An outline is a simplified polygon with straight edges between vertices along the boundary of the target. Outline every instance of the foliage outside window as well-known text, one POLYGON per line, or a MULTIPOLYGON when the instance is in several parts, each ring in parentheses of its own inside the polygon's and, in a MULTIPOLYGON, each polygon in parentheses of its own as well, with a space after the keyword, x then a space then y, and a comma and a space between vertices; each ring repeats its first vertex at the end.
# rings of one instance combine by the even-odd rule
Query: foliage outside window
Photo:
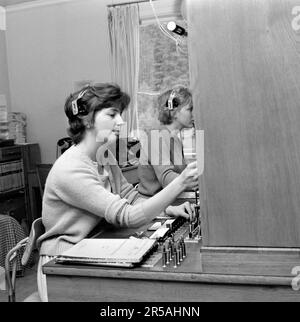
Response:
MULTIPOLYGON (((179 85, 189 87, 189 69, 188 50, 186 41, 184 41, 179 50, 176 47, 176 43, 161 32, 157 24, 154 23, 140 26, 140 59, 139 82, 138 105, 138 110, 139 128, 144 130, 159 126, 158 116, 157 103, 158 96, 165 91, 179 85)), ((193 153, 194 149, 193 138, 193 131, 190 130, 183 133, 185 152, 189 153, 193 153)), ((178 24, 186 28, 185 22, 176 20, 178 24)))

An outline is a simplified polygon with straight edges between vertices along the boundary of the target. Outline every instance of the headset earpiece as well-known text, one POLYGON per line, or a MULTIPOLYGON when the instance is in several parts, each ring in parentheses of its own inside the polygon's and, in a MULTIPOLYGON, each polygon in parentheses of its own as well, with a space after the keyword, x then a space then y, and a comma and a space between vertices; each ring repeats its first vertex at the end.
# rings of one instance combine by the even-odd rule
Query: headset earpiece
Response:
POLYGON ((80 104, 80 102, 81 98, 85 95, 88 90, 87 89, 82 91, 81 91, 76 99, 72 101, 72 112, 74 116, 80 115, 84 116, 88 114, 88 112, 85 106, 85 105, 80 104))
POLYGON ((176 90, 172 90, 172 91, 166 104, 166 106, 169 111, 170 112, 174 110, 175 107, 176 109, 179 105, 178 99, 176 97, 176 90))
POLYGON ((176 93, 175 90, 172 90, 172 91, 167 102, 167 106, 169 111, 172 111, 174 108, 174 101, 173 101, 175 97, 176 93))

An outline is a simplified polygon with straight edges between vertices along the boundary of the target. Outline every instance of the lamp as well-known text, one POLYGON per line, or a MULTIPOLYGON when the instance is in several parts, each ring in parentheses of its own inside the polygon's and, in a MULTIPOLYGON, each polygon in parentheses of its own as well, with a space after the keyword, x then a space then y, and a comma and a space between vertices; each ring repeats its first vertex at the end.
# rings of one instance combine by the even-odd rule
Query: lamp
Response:
POLYGON ((170 31, 175 33, 181 36, 187 36, 188 34, 186 30, 182 27, 176 24, 176 22, 172 21, 170 21, 167 25, 167 29, 170 31))

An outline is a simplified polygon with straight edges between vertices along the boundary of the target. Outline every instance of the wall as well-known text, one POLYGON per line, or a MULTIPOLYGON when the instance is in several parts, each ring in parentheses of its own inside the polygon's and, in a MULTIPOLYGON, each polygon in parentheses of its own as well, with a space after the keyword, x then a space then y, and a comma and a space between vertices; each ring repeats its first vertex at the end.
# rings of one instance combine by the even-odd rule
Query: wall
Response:
MULTIPOLYGON (((9 89, 8 70, 7 65, 6 44, 6 37, 5 30, 0 30, 0 94, 4 94, 6 97, 7 102, 8 106, 8 110, 10 107, 10 96, 9 89)), ((3 15, 4 11, 4 10, 1 6, 0 8, 1 12, 0 15, 0 19, 3 19, 2 13, 3 15)))
MULTIPOLYGON (((7 29, 6 34, 9 81, 12 100, 10 110, 27 114, 27 141, 40 143, 43 163, 52 163, 56 157, 56 143, 58 139, 66 136, 67 121, 63 111, 63 107, 66 96, 73 91, 75 82, 84 80, 103 81, 110 81, 109 54, 109 43, 106 5, 134 1, 136 0, 40 0, 7 7, 7 29)), ((175 8, 179 8, 180 0, 154 1, 156 8, 167 14, 175 8)), ((153 14, 148 3, 141 3, 141 10, 144 19, 153 14)))
POLYGON ((56 155, 56 143, 59 138, 66 136, 67 121, 63 109, 65 98, 73 91, 74 82, 83 80, 104 81, 110 81, 109 56, 109 44, 106 9, 106 5, 113 2, 109 0, 73 0, 57 2, 53 1, 38 1, 35 5, 29 4, 12 6, 7 9, 7 52, 12 111, 21 112, 27 114, 27 141, 40 143, 43 163, 51 163, 55 161, 56 155))

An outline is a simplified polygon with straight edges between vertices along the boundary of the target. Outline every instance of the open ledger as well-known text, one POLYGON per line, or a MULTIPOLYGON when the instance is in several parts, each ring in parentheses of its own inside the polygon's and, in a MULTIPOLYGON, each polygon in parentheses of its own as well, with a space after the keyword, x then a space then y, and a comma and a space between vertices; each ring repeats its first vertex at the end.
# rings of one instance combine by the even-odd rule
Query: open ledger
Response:
POLYGON ((143 261, 143 260, 156 245, 157 244, 156 240, 146 239, 139 239, 134 238, 130 239, 84 239, 56 258, 56 262, 63 263, 74 263, 105 266, 130 267, 135 266, 143 261))

